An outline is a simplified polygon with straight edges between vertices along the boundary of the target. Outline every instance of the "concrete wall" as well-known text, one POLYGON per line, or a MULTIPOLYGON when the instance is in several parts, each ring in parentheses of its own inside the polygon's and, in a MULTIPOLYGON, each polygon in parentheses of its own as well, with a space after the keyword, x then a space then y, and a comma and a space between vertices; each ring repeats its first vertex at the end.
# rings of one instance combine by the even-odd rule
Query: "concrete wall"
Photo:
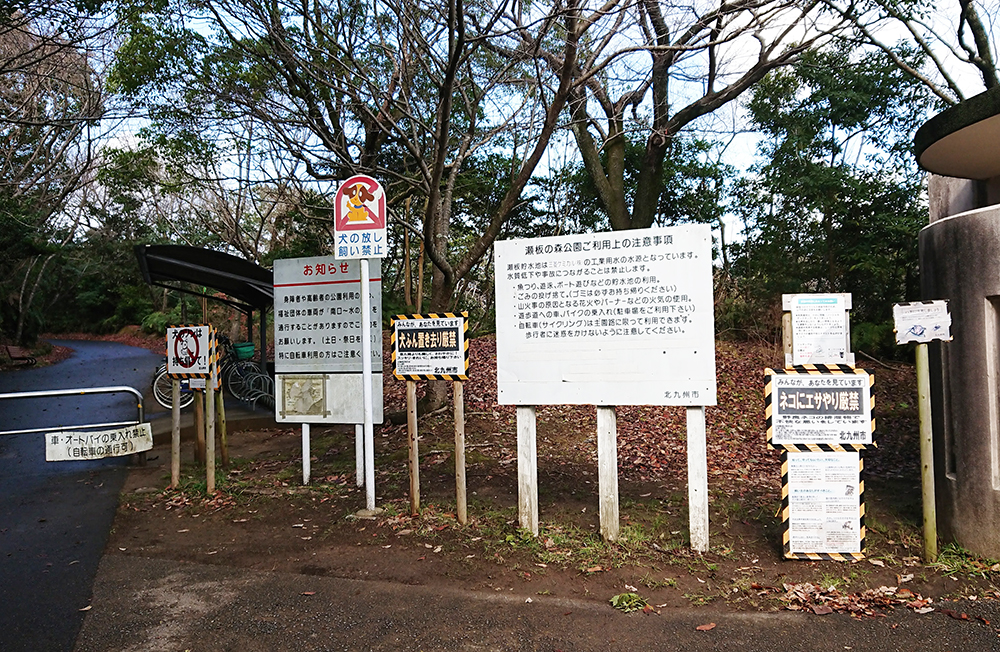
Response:
POLYGON ((935 449, 935 464, 939 530, 944 540, 952 540, 976 554, 1000 559, 1000 206, 968 209, 970 203, 986 202, 996 191, 998 184, 950 179, 930 184, 932 221, 920 234, 921 290, 924 299, 948 299, 952 318, 952 342, 931 344, 931 366, 935 449), (945 213, 956 208, 967 208, 957 214, 945 213))
POLYGON ((1000 177, 982 181, 939 176, 931 174, 928 178, 929 211, 930 223, 947 217, 990 205, 1000 204, 1000 177))

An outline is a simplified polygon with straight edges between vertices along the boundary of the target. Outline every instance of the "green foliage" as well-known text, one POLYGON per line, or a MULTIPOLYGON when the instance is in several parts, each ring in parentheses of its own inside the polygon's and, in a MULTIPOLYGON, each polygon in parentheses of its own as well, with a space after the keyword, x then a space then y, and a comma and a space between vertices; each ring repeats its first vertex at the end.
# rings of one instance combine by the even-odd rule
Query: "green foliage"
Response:
MULTIPOLYGON (((661 186, 654 223, 660 226, 689 222, 717 225, 725 213, 727 190, 735 175, 735 168, 719 161, 713 142, 686 134, 678 134, 670 140, 661 178, 661 186)), ((552 230, 556 233, 580 233, 610 229, 610 220, 592 180, 581 163, 573 163, 535 182, 539 187, 545 219, 558 228, 552 230)), ((646 152, 646 143, 633 138, 626 141, 624 167, 626 202, 630 205, 635 201, 633 196, 646 152)), ((607 166, 606 153, 602 152, 602 165, 607 166)))
POLYGON ((756 88, 748 105, 753 121, 767 136, 761 147, 762 161, 754 170, 755 176, 740 180, 736 187, 736 201, 746 226, 744 241, 734 248, 735 296, 733 307, 747 314, 740 318, 776 326, 774 315, 782 293, 811 292, 850 292, 853 296, 853 320, 862 325, 856 335, 857 344, 883 354, 891 351, 883 325, 891 319, 891 303, 918 298, 917 233, 926 221, 926 208, 921 199, 921 178, 908 151, 910 136, 932 104, 923 88, 899 71, 881 53, 854 57, 848 50, 810 53, 797 66, 769 74, 756 88))
POLYGON ((154 311, 145 316, 141 321, 141 326, 144 332, 154 334, 165 335, 168 327, 173 324, 180 323, 180 320, 173 318, 170 314, 159 311, 154 311))
POLYGON ((625 613, 629 613, 642 610, 648 606, 648 601, 644 598, 637 594, 632 592, 627 592, 613 596, 609 602, 614 608, 625 613))

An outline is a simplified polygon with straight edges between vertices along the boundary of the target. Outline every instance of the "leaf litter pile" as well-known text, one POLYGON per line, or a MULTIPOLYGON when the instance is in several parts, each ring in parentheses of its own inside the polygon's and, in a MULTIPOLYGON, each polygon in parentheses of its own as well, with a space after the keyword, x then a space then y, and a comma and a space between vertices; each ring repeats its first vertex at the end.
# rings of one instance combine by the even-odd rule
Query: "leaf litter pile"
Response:
MULTIPOLYGON (((220 492, 205 498, 197 467, 186 465, 183 489, 162 491, 162 469, 130 480, 110 545, 127 554, 146 554, 316 574, 351 576, 370 565, 356 556, 376 553, 382 579, 426 583, 462 580, 471 588, 538 595, 613 598, 619 610, 654 614, 664 607, 716 604, 742 609, 784 609, 812 614, 845 613, 858 617, 879 615, 893 609, 947 614, 947 598, 995 599, 993 562, 962 561, 979 572, 957 581, 945 570, 921 565, 919 467, 914 375, 911 365, 874 363, 878 449, 865 454, 868 559, 858 562, 784 561, 781 552, 779 453, 766 448, 764 425, 764 368, 781 365, 781 350, 767 343, 717 342, 718 405, 706 408, 710 505, 711 551, 693 553, 688 544, 685 409, 619 405, 617 419, 621 538, 609 545, 598 534, 596 412, 593 406, 537 406, 540 536, 535 538, 517 528, 517 453, 515 408, 497 404, 495 338, 482 336, 471 341, 469 379, 464 386, 470 524, 461 527, 455 522, 454 429, 450 401, 438 411, 419 415, 421 514, 409 515, 406 419, 375 428, 377 502, 386 512, 372 521, 354 520, 353 514, 364 506, 364 490, 355 486, 353 427, 313 428, 312 483, 303 488, 296 427, 231 436, 234 445, 247 442, 219 483, 220 492)), ((385 341, 384 413, 405 413, 406 384, 391 376, 391 349, 385 341)), ((169 465, 169 449, 159 459, 169 465)), ((418 382, 418 398, 427 386, 418 382)))

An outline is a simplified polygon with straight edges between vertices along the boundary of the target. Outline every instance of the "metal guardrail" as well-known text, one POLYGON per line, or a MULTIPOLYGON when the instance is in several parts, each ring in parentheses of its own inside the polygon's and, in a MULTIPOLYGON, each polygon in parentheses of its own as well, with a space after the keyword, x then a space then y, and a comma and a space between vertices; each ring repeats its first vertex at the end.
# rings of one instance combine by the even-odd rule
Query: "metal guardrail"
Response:
POLYGON ((138 415, 137 420, 132 421, 112 422, 95 424, 59 425, 41 428, 0 431, 0 435, 24 434, 42 432, 49 432, 54 430, 70 428, 77 429, 87 429, 133 425, 144 422, 144 411, 142 403, 143 397, 141 392, 129 386, 111 386, 105 387, 52 390, 46 390, 0 394, 0 400, 7 399, 43 398, 47 397, 118 393, 132 393, 137 399, 137 407, 138 415))

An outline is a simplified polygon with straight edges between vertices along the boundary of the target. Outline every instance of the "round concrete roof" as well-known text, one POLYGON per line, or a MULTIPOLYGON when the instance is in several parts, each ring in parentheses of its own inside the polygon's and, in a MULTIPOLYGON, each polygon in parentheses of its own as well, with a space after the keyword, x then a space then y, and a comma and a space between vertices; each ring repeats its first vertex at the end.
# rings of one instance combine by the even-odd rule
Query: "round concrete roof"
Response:
POLYGON ((917 160, 920 166, 930 172, 944 176, 981 180, 1000 176, 1000 87, 996 87, 949 108, 932 118, 919 128, 914 139, 917 160))

